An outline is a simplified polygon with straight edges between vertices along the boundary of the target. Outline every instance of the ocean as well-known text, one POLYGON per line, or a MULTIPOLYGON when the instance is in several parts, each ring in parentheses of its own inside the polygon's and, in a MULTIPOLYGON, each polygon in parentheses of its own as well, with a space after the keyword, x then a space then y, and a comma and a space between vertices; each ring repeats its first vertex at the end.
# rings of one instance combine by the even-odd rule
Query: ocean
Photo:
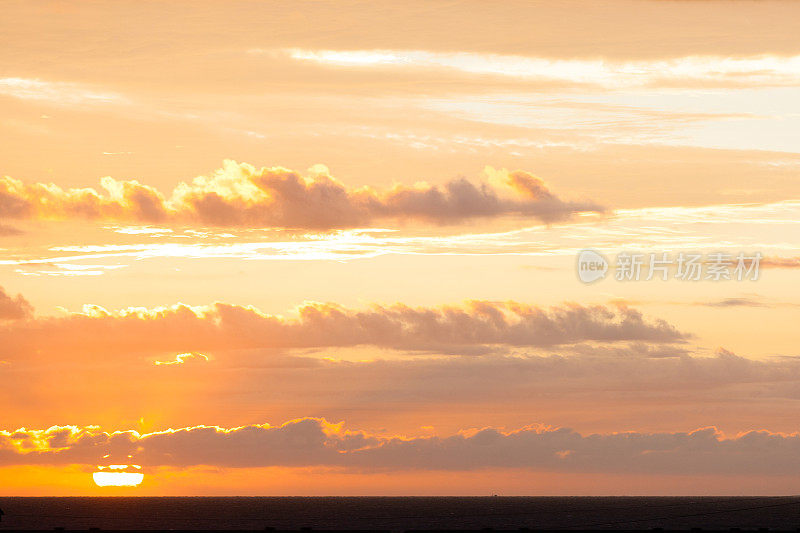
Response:
POLYGON ((26 529, 51 530, 55 528, 76 529, 227 529, 234 530, 295 529, 336 530, 349 529, 394 531, 448 529, 653 529, 702 529, 761 528, 796 530, 800 525, 800 497, 785 497, 0 497, 0 507, 5 513, 0 524, 0 529, 26 529))

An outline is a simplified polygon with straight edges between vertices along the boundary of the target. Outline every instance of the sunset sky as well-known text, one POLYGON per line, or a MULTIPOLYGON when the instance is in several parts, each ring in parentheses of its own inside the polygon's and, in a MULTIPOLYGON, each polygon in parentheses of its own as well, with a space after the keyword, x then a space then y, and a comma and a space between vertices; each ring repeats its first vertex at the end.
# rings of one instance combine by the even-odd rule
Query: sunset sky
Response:
POLYGON ((0 35, 0 495, 317 495, 798 494, 800 478, 800 2, 729 0, 338 2, 329 1, 3 1, 0 35), (758 279, 701 280, 616 280, 618 254, 701 254, 706 268, 714 254, 761 256, 758 279), (96 487, 91 473, 113 464, 140 465, 145 480, 135 488, 96 487), (581 249, 597 250, 611 261, 608 277, 591 284, 580 281, 575 262, 581 249))

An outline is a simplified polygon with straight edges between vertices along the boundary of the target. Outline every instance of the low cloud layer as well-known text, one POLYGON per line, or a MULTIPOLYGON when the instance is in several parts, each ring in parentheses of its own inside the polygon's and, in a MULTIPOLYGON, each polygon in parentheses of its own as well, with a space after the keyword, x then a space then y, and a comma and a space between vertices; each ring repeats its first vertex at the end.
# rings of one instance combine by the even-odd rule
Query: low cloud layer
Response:
POLYGON ((625 307, 585 306, 570 304, 546 309, 514 302, 472 301, 463 306, 421 307, 414 308, 399 304, 356 310, 332 304, 308 303, 298 308, 296 318, 267 315, 254 308, 219 303, 205 307, 176 306, 153 309, 134 309, 113 313, 98 307, 87 306, 83 312, 61 317, 44 317, 0 327, 0 357, 11 359, 30 354, 58 354, 62 357, 96 357, 193 352, 208 353, 216 350, 339 347, 366 345, 395 349, 465 354, 485 353, 494 346, 545 347, 592 341, 603 342, 634 341, 671 343, 685 340, 685 335, 663 320, 648 320, 636 309, 625 307))
POLYGON ((318 417, 292 420, 280 426, 254 425, 229 429, 217 427, 201 426, 143 434, 132 431, 108 433, 96 427, 53 427, 43 430, 0 431, 0 464, 79 464, 96 465, 104 456, 146 466, 178 466, 209 465, 226 467, 301 466, 332 466, 365 471, 422 469, 463 471, 487 468, 520 468, 560 472, 707 474, 797 475, 800 471, 797 459, 800 454, 800 435, 753 431, 727 437, 712 427, 686 432, 627 432, 584 435, 570 429, 534 425, 511 431, 494 428, 472 429, 449 436, 420 437, 382 436, 360 431, 348 431, 340 424, 332 424, 318 417))
POLYGON ((155 188, 135 181, 118 181, 108 177, 101 179, 102 192, 89 188, 65 190, 53 184, 37 183, 30 184, 8 177, 0 178, 0 217, 15 219, 40 219, 51 220, 82 219, 138 223, 168 223, 261 228, 269 227, 325 230, 365 226, 381 220, 416 221, 438 224, 455 224, 477 218, 519 216, 547 223, 565 220, 580 212, 598 212, 603 209, 595 203, 563 201, 551 192, 540 178, 523 171, 510 172, 487 169, 490 181, 477 184, 461 177, 441 185, 419 184, 411 187, 398 185, 386 190, 378 190, 370 187, 348 188, 332 177, 324 167, 315 167, 308 177, 280 167, 258 169, 248 164, 227 161, 211 177, 198 177, 190 183, 181 183, 168 196, 155 188))

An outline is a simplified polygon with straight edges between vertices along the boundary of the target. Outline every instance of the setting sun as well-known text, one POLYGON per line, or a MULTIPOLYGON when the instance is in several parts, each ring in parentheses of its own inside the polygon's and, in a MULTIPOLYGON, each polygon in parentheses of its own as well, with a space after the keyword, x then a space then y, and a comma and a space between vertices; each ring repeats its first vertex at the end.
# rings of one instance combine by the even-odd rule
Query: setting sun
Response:
POLYGON ((100 487, 134 487, 139 485, 143 480, 144 474, 138 471, 130 471, 133 470, 142 470, 139 465, 111 465, 107 467, 98 467, 98 471, 91 474, 96 485, 100 487))

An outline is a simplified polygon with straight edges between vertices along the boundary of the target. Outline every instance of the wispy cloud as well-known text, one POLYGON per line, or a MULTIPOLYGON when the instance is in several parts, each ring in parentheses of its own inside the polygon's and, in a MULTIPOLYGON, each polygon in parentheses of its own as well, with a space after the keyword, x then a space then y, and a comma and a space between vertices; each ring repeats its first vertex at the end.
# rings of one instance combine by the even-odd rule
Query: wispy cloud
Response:
MULTIPOLYGON (((662 60, 621 61, 597 59, 559 59, 513 55, 487 54, 464 52, 438 52, 422 50, 324 50, 290 49, 283 52, 293 59, 338 67, 365 68, 446 69, 472 75, 484 75, 525 79, 566 82, 578 85, 597 85, 608 88, 624 88, 660 85, 695 85, 699 83, 766 86, 796 85, 800 80, 800 56, 784 56, 764 55, 740 57, 710 56, 691 56, 662 60)), ((274 53, 274 51, 253 49, 251 53, 274 53)))
POLYGON ((791 269, 800 268, 800 257, 766 257, 762 259, 761 263, 764 267, 771 268, 782 268, 791 269))
POLYGON ((388 255, 460 255, 573 256, 582 249, 591 248, 613 255, 624 250, 642 252, 714 252, 722 250, 751 253, 759 251, 764 255, 760 265, 765 268, 797 268, 796 245, 790 236, 796 234, 800 239, 800 204, 796 200, 762 204, 723 204, 711 206, 622 209, 603 215, 588 213, 577 215, 570 224, 549 226, 539 224, 506 231, 477 232, 445 227, 434 233, 421 234, 413 229, 368 228, 318 232, 244 229, 236 228, 196 230, 150 226, 106 226, 107 230, 133 238, 134 242, 117 243, 117 235, 112 237, 114 244, 76 244, 39 248, 33 247, 17 248, 7 251, 0 265, 37 265, 97 263, 98 259, 135 260, 160 258, 203 259, 217 258, 262 261, 348 261, 388 255))
POLYGON ((37 79, 32 79, 8 77, 9 78, 0 78, 0 95, 5 95, 24 100, 36 100, 59 105, 112 104, 128 103, 128 99, 124 96, 115 92, 97 90, 85 85, 75 83, 46 81, 37 79))
POLYGON ((197 352, 190 352, 186 353, 177 354, 173 360, 163 361, 153 361, 156 366, 168 365, 166 366, 190 364, 197 362, 205 362, 209 361, 209 357, 207 355, 197 352))
POLYGON ((728 307, 769 307, 766 303, 760 299, 751 297, 733 297, 714 301, 700 303, 700 305, 723 308, 728 307))
POLYGON ((24 268, 17 269, 16 272, 24 276, 61 276, 65 277, 88 276, 99 276, 111 270, 124 269, 127 265, 78 264, 68 263, 28 263, 21 264, 24 268))

